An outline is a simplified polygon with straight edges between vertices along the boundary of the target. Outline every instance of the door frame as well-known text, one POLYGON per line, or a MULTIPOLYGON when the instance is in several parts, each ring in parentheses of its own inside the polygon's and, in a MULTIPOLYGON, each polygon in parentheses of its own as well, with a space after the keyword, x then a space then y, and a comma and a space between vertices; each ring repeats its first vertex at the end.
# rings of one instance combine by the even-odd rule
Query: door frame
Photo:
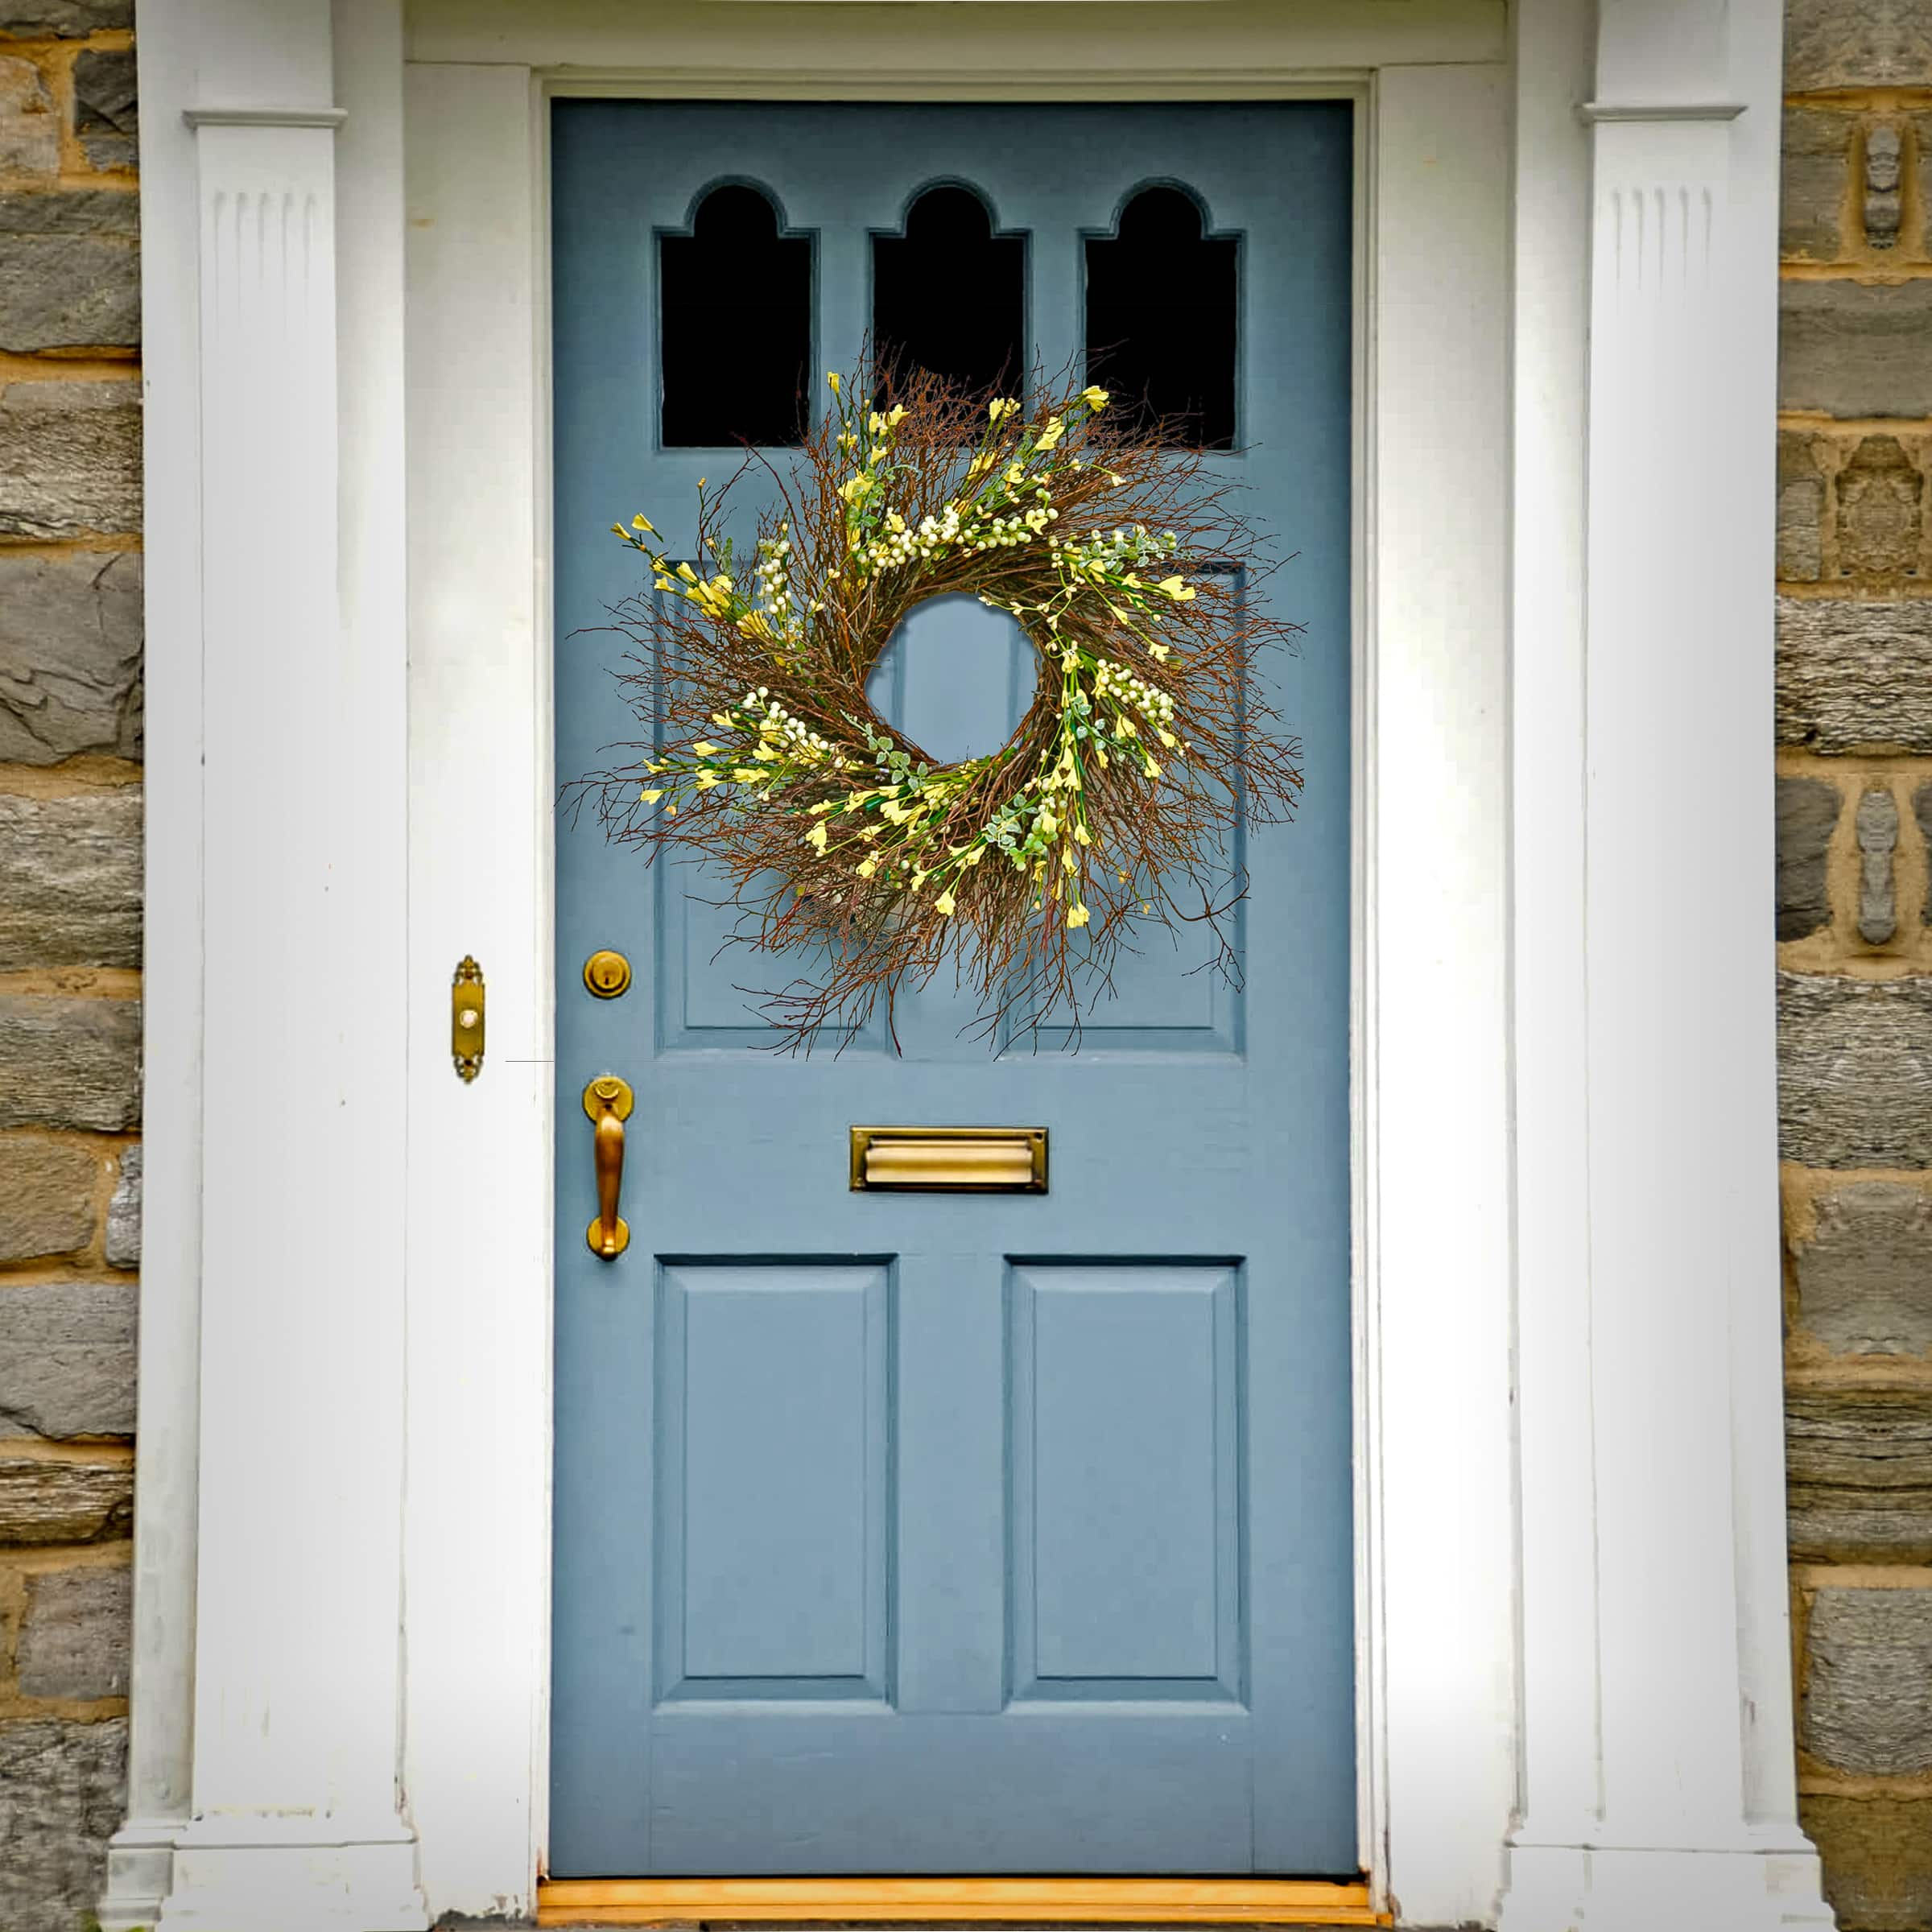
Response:
MULTIPOLYGON (((1389 1368, 1383 1338, 1393 1318, 1418 1342, 1425 1322, 1459 1410, 1405 1381, 1402 1439, 1452 1439, 1466 1478, 1488 1482, 1494 1506, 1463 1513, 1462 1548, 1487 1547, 1486 1579, 1433 1609, 1485 1662, 1455 1699, 1462 1801, 1486 1800, 1492 1848, 1507 1822, 1509 1789, 1505 1096, 1501 1039, 1506 89, 1492 63, 1331 69, 1306 59, 1292 29, 1246 69, 1154 71, 1025 85, 988 62, 976 72, 873 72, 823 50, 815 64, 738 65, 696 46, 673 73, 646 76, 605 47, 596 72, 412 65, 407 93, 411 347, 444 359, 449 328, 466 314, 473 347, 461 356, 472 389, 502 389, 500 411, 448 411, 438 386, 455 371, 411 380, 412 956, 437 960, 460 931, 492 974, 492 1020, 508 1008, 516 1092, 448 1092, 447 1067, 430 1055, 412 1095, 411 1230, 421 1229, 423 1265, 411 1266, 411 1342, 448 1363, 488 1277, 486 1327, 514 1324, 522 1369, 507 1386, 502 1360, 475 1368, 489 1377, 486 1407, 526 1452, 541 1444, 520 1480, 506 1469, 480 1485, 472 1398, 447 1414, 434 1394, 411 1404, 410 1573, 446 1569, 451 1535, 472 1548, 507 1503, 523 1547, 548 1550, 551 884, 548 103, 555 98, 1348 99, 1356 105, 1352 480, 1352 1278, 1359 1853, 1378 1911, 1388 1901, 1391 1751, 1414 1753, 1396 1776, 1437 1785, 1448 1766, 1419 1761, 1439 1748, 1385 1721, 1391 1618, 1380 1552, 1392 1540, 1422 1560, 1424 1540, 1443 1538, 1443 1497, 1419 1496, 1385 1426, 1389 1368), (1454 720, 1435 754, 1450 770, 1489 774, 1465 791, 1470 810, 1426 856, 1414 848, 1418 787, 1430 781, 1378 752, 1378 689, 1390 674, 1411 686, 1430 656, 1460 668, 1438 721, 1454 720), (1439 1228, 1460 1224, 1452 1280, 1439 1272, 1428 1309, 1414 1306, 1383 1259, 1389 1241, 1377 1204, 1390 1197, 1415 1203, 1426 1187, 1439 1228), (1399 890, 1461 927, 1458 966, 1417 972, 1406 948, 1377 952, 1373 907, 1399 890), (447 609, 448 586, 481 581, 518 602, 514 651, 488 693, 479 691, 471 634, 447 609), (1389 1010, 1459 1013, 1457 1051, 1391 1067, 1383 1047, 1389 1010), (497 870, 489 903, 464 873, 452 887, 448 855, 493 812, 479 774, 495 786, 497 870), (1392 393, 1399 413, 1427 409, 1433 434, 1390 466, 1375 462, 1376 427, 1392 393), (1422 1162, 1426 1096, 1441 1080, 1464 1096, 1457 1130, 1422 1162), (496 1206, 455 1248, 447 1235, 486 1158, 496 1206), (1463 625, 1421 621, 1418 592, 1459 608, 1463 625), (475 341, 487 291, 514 291, 510 308, 475 341), (1459 297, 1455 325, 1419 298, 1430 283, 1459 297), (1375 828, 1410 826, 1401 857, 1384 852, 1375 828), (479 493, 475 479, 494 469, 514 477, 479 493), (541 936, 535 958, 513 935, 541 936)), ((527 1708, 504 1714, 528 1752, 531 1789, 500 1791, 539 1861, 547 1833, 547 1565, 530 1573, 515 1630, 503 1633, 545 1682, 518 1686, 527 1708)), ((440 1802, 474 1803, 477 1773, 436 1725, 412 1721, 410 1781, 428 1877, 440 1802)), ((431 1708, 457 1687, 411 1669, 411 1708, 431 1708)), ((1451 1882, 1459 1897, 1494 1891, 1494 1852, 1451 1882)), ((431 1612, 411 1600, 411 1653, 431 1612)), ((452 1653, 453 1630, 429 1637, 431 1658, 452 1653)), ((1022 29, 1009 66, 1024 71, 1022 29)))
POLYGON ((1414 1926, 1828 1926, 1816 1862, 1797 1823, 1783 1556, 1769 890, 1771 516, 1780 59, 1777 0, 198 0, 144 15, 140 71, 147 613, 147 1140, 127 1818, 110 1847, 103 1925, 402 1932, 432 1914, 527 1918, 544 1841, 548 1548, 551 976, 543 127, 555 88, 1220 98, 1277 89, 1351 93, 1363 101, 1356 704, 1355 1228, 1360 1812, 1375 1903, 1414 1926), (1701 254, 1635 275, 1619 222, 1636 195, 1701 206, 1701 254), (481 1077, 465 1085, 449 1063, 449 978, 473 954, 489 989, 481 1077), (1703 781, 1698 865, 1655 774, 1695 770, 1703 781))

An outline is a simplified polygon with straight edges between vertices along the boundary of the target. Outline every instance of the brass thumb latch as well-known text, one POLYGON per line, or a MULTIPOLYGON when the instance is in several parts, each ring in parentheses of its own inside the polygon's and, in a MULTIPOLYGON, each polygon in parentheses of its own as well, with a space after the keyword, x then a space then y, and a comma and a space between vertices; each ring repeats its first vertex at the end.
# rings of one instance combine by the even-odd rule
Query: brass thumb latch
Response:
POLYGON ((589 1224, 586 1238, 592 1252, 605 1261, 613 1260, 623 1253, 630 1241, 630 1226, 618 1214, 625 1144, 625 1123, 633 1111, 634 1098, 631 1087, 620 1077, 608 1075, 592 1079, 583 1092, 584 1113, 593 1124, 593 1159, 599 1214, 589 1224))
POLYGON ((474 1082, 484 1059, 485 989, 481 969, 473 956, 465 956, 454 971, 452 993, 452 1054, 456 1072, 465 1084, 474 1082))

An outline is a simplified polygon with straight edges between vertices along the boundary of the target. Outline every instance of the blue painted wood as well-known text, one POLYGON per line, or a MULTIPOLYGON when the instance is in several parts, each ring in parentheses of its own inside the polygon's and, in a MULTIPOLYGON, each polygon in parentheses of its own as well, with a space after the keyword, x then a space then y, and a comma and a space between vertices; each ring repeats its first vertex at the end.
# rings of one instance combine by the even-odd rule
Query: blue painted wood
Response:
MULTIPOLYGON (((969 182, 1026 242, 1034 351, 1057 366, 1079 346, 1082 246, 1148 179, 1183 183, 1241 247, 1240 452, 1219 458, 1290 560, 1261 592, 1309 628, 1302 651, 1265 673, 1307 753, 1307 799, 1298 824, 1253 836, 1241 989, 1188 972, 1196 958, 1156 939, 1082 1036, 987 1046, 959 1036, 972 1011, 943 983, 905 1005, 898 1055, 876 1026, 842 1055, 774 1060, 744 993, 761 968, 726 954, 700 868, 642 868, 584 825, 558 828, 555 1546, 551 1869, 559 1876, 848 1872, 1350 1872, 1356 1867, 1352 1636, 1348 1064, 1350 112, 1340 104, 1005 107, 561 101, 554 108, 557 770, 568 777, 638 733, 608 675, 625 650, 602 613, 640 584, 608 525, 644 508, 675 544, 690 544, 691 486, 729 473, 731 452, 658 447, 655 230, 681 229, 709 183, 758 184, 814 248, 817 366, 849 366, 866 328, 869 249, 928 180, 969 182), (1046 1124, 1052 1134, 1052 1188, 1046 1197, 855 1196, 846 1189, 846 1127, 858 1121, 1046 1124), (624 1202, 633 1245, 605 1265, 582 1241, 594 1204, 584 1082, 609 1069, 637 1088, 624 1202), (580 989, 582 960, 602 945, 631 957, 633 990, 607 1004, 580 989)), ((1028 659, 964 611, 923 613, 874 688, 910 735, 998 732, 1026 702, 1028 659)))

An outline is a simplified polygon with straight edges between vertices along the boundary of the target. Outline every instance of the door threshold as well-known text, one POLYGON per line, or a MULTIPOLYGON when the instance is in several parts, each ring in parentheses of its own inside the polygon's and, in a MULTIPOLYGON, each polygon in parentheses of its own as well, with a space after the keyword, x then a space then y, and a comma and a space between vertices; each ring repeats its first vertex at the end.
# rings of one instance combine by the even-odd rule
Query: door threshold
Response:
POLYGON ((539 1927, 692 1925, 711 1922, 780 1922, 801 1925, 894 1922, 957 1925, 986 1923, 1265 1925, 1345 1927, 1389 1926, 1392 1916, 1373 1909, 1368 1885, 1285 1880, 1166 1878, 943 1878, 891 1877, 547 1880, 539 1886, 537 1923, 539 1927))

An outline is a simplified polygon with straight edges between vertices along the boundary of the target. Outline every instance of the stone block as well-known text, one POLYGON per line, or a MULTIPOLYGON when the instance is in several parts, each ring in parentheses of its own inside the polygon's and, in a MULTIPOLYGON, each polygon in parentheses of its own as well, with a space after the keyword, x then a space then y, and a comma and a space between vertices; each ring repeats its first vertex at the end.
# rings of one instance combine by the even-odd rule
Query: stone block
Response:
POLYGON ((1777 936, 1781 941, 1799 939, 1830 923, 1831 912, 1827 889, 1827 858, 1842 803, 1838 789, 1828 782, 1807 778, 1778 778, 1775 788, 1777 856, 1776 867, 1777 936))
POLYGON ((1892 577, 1917 572, 1922 561, 1923 478, 1897 440, 1889 435, 1864 437, 1837 480, 1837 562, 1840 575, 1857 577, 1892 577))
POLYGON ((14 382, 0 391, 0 535, 45 539, 73 538, 91 533, 138 534, 142 526, 142 435, 139 385, 134 382, 14 382))
POLYGON ((83 38, 97 31, 130 28, 134 24, 134 0, 0 0, 0 31, 19 39, 83 38))
POLYGON ((1786 597, 1777 600, 1777 741, 1827 753, 1885 748, 1932 753, 1932 599, 1867 603, 1786 597))
POLYGON ((1921 1932, 1932 1922, 1932 1796, 1901 1798, 1808 1794, 1799 1797, 1799 1824, 1822 1854, 1825 1891, 1841 1932, 1921 1932))
POLYGON ((72 964, 138 968, 141 962, 142 799, 138 786, 126 786, 55 799, 0 795, 0 972, 72 964))
POLYGON ((1794 1555, 1846 1562, 1924 1562, 1932 1552, 1932 1390, 1882 1386, 1872 1389, 1792 1391, 1785 1401, 1790 1541, 1794 1555))
POLYGON ((1793 1247, 1800 1327, 1835 1353, 1900 1356, 1932 1352, 1932 1193, 1890 1180, 1851 1182, 1819 1196, 1815 1203, 1816 1228, 1812 1238, 1793 1247))
POLYGON ((1787 108, 1783 117, 1781 150, 1781 249, 1785 257, 1823 262, 1836 261, 1843 253, 1842 220, 1850 191, 1852 159, 1856 122, 1847 114, 1808 108, 1787 108))
POLYGON ((112 1266, 131 1269, 138 1268, 141 1251, 142 1202, 142 1149, 138 1144, 126 1147, 121 1158, 118 1182, 109 1206, 105 1238, 105 1257, 112 1266))
POLYGON ((1828 89, 1921 85, 1932 68, 1932 9, 1922 0, 1790 0, 1785 10, 1785 92, 1796 93, 1828 89))
POLYGON ((0 192, 0 349, 18 353, 60 349, 126 349, 138 345, 140 322, 138 197, 127 188, 103 188, 60 192, 0 192))
POLYGON ((134 1426, 137 1292, 132 1282, 0 1284, 0 1435, 27 1433, 55 1439, 126 1435, 134 1426))
POLYGON ((133 1465, 49 1462, 20 1453, 0 1442, 0 1546, 92 1543, 120 1540, 132 1533, 133 1465))
POLYGON ((1784 409, 1818 411, 1838 417, 1923 417, 1932 414, 1932 281, 1881 285, 1852 281, 1785 281, 1780 285, 1779 402, 1784 409))
POLYGON ((1796 432, 1780 432, 1777 443, 1778 485, 1776 514, 1777 575, 1783 581, 1815 582, 1822 575, 1825 483, 1813 452, 1811 438, 1796 432))
POLYGON ((89 51, 78 56, 72 68, 76 127, 90 165, 97 169, 131 169, 138 166, 136 60, 133 51, 89 51))
POLYGON ((1831 1587, 1818 1589, 1812 1603, 1806 1631, 1806 1666, 1799 1726, 1800 1746, 1822 1762, 1847 1773, 1877 1777, 1906 1776, 1932 1770, 1932 1589, 1831 1587))
POLYGON ((1889 791, 1875 786, 1864 792, 1854 817, 1860 860, 1858 931, 1860 936, 1868 945, 1880 946, 1889 943, 1897 931, 1893 863, 1900 819, 1897 804, 1889 791))
POLYGON ((54 102, 39 68, 31 61, 19 56, 0 56, 0 172, 10 176, 55 175, 60 167, 60 124, 54 102))
POLYGON ((1932 977, 1875 982, 1781 972, 1778 976, 1778 1062, 1781 1154, 1785 1159, 1822 1167, 1917 1167, 1932 1165, 1932 977))
POLYGON ((131 1130, 139 1120, 140 1009, 136 1002, 116 998, 0 994, 0 1126, 44 1125, 109 1131, 131 1130))
POLYGON ((0 761, 44 766, 88 751, 138 758, 142 746, 142 597, 141 558, 135 553, 85 554, 60 558, 7 554, 0 547, 0 761))
POLYGON ((1922 910, 1922 923, 1932 926, 1932 782, 1918 788, 1913 796, 1913 816, 1923 846, 1928 871, 1922 910))
POLYGON ((0 1724, 0 1843, 7 1848, 0 1862, 0 1925, 9 1932, 79 1932, 99 1899, 107 1839, 120 1824, 126 1776, 126 1719, 115 1718, 93 1723, 43 1721, 0 1724))
POLYGON ((127 1689, 131 1617, 131 1573, 125 1566, 97 1566, 30 1575, 27 1580, 27 1601, 18 1650, 17 1670, 20 1690, 27 1696, 89 1700, 126 1695, 127 1689))
POLYGON ((11 1262, 68 1253, 86 1247, 93 1234, 94 1195, 99 1176, 99 1158, 84 1146, 31 1133, 0 1134, 0 1262, 11 1262))

